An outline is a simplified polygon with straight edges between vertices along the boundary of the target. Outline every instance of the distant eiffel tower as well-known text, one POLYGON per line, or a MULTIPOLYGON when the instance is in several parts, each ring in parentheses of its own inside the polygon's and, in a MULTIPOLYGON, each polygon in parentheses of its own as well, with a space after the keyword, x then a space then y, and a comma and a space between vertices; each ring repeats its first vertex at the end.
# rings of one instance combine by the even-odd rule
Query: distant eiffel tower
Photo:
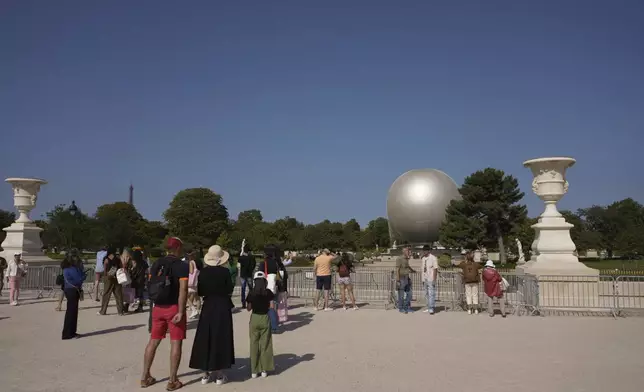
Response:
POLYGON ((134 188, 132 184, 131 184, 129 188, 129 199, 128 201, 130 205, 134 205, 133 204, 134 188))

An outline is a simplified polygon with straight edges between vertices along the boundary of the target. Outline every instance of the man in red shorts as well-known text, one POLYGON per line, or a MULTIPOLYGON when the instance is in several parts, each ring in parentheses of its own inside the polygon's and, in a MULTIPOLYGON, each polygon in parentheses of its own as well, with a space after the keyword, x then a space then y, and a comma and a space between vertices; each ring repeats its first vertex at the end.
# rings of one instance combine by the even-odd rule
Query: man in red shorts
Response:
POLYGON ((171 236, 165 245, 169 255, 157 260, 150 269, 150 285, 154 281, 154 277, 165 277, 159 281, 170 283, 164 285, 163 292, 154 301, 154 306, 151 311, 152 320, 150 340, 145 350, 143 374, 141 380, 141 387, 146 388, 157 382, 151 375, 150 371, 157 349, 161 341, 169 331, 171 343, 170 366, 170 375, 166 390, 173 391, 180 389, 183 385, 178 379, 177 375, 182 353, 182 342, 186 337, 187 322, 185 314, 188 291, 188 281, 189 269, 188 264, 181 261, 183 244, 180 239, 171 236))

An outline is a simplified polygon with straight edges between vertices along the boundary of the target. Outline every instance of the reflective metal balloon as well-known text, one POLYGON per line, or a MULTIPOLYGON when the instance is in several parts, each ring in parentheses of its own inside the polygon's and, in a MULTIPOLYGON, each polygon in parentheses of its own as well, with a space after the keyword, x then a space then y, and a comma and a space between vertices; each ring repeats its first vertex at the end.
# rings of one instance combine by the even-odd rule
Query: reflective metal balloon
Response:
POLYGON ((445 216, 446 208, 452 200, 461 198, 456 184, 453 179, 443 172, 435 169, 416 169, 407 172, 398 177, 390 187, 387 200, 387 214, 392 238, 399 241, 408 241, 412 243, 430 243, 438 240, 438 233, 445 216))

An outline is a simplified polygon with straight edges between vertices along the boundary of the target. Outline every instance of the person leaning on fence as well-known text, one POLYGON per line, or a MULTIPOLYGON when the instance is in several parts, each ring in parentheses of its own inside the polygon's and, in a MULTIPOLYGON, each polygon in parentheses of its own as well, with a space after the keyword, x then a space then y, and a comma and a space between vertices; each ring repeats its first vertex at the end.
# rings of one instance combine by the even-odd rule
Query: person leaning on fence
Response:
POLYGON ((411 250, 408 246, 403 249, 403 255, 397 258, 396 263, 396 286, 398 293, 398 311, 406 314, 414 311, 411 308, 412 284, 410 276, 410 273, 416 273, 416 271, 411 268, 409 261, 411 257, 411 250))
POLYGON ((331 288, 331 283, 332 279, 331 272, 331 266, 335 257, 328 249, 324 249, 319 256, 317 256, 314 262, 314 274, 316 282, 316 287, 317 291, 314 300, 314 309, 319 311, 319 301, 323 290, 324 292, 324 311, 331 311, 334 309, 329 306, 329 292, 331 288))
POLYGON ((338 263, 338 274, 337 283, 340 287, 342 308, 346 311, 348 309, 346 305, 346 297, 349 296, 351 301, 353 310, 358 310, 353 289, 353 284, 351 278, 351 273, 354 272, 354 266, 348 253, 342 253, 342 254, 338 263))
POLYGON ((474 261, 474 253, 470 251, 465 256, 465 261, 461 262, 457 267, 461 269, 463 274, 463 280, 464 280, 467 309, 468 314, 479 313, 479 286, 480 280, 479 271, 482 267, 481 264, 474 261))
POLYGON ((503 279, 499 273, 495 268, 494 263, 490 260, 488 260, 485 265, 482 275, 483 276, 485 292, 488 298, 488 312, 490 317, 494 317, 494 299, 498 299, 501 312, 503 318, 506 318, 505 309, 505 300, 503 297, 503 279))
POLYGON ((431 247, 428 245, 423 246, 424 255, 422 258, 422 275, 427 307, 423 312, 431 314, 434 314, 436 297, 436 284, 438 269, 438 260, 431 252, 431 247))

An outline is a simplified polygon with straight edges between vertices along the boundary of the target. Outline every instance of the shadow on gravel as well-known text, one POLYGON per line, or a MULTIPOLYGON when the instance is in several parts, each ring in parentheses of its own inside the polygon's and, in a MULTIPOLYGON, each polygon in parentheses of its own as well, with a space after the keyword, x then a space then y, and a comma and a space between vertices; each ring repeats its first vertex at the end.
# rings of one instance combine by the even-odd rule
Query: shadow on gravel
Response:
MULTIPOLYGON (((51 302, 49 303, 58 301, 55 299, 43 299, 29 298, 31 299, 27 299, 19 300, 19 305, 17 306, 25 306, 30 305, 51 302)), ((0 300, 0 305, 8 305, 9 303, 8 299, 4 300, 0 300)))
POLYGON ((311 323, 313 319, 313 314, 309 312, 304 312, 299 314, 289 315, 288 322, 279 326, 279 331, 273 334, 280 334, 284 332, 292 331, 311 323))
POLYGON ((89 337, 96 336, 113 333, 124 331, 131 331, 145 326, 145 324, 137 324, 135 325, 128 325, 111 328, 103 330, 95 331, 83 334, 82 333, 82 337, 89 337))
POLYGON ((0 317, 0 321, 5 319, 9 319, 11 317, 5 316, 7 317, 0 317))
MULTIPOLYGON (((275 371, 269 374, 269 376, 276 376, 301 363, 311 361, 315 358, 315 354, 309 353, 301 356, 294 354, 279 354, 274 357, 275 371)), ((250 358, 236 358, 232 369, 225 370, 225 373, 229 380, 229 382, 242 382, 251 379, 250 368, 250 358)), ((179 375, 180 378, 187 376, 198 375, 198 377, 185 382, 184 387, 201 381, 202 371, 192 371, 190 372, 179 375)), ((167 381, 167 378, 159 381, 167 381)))

